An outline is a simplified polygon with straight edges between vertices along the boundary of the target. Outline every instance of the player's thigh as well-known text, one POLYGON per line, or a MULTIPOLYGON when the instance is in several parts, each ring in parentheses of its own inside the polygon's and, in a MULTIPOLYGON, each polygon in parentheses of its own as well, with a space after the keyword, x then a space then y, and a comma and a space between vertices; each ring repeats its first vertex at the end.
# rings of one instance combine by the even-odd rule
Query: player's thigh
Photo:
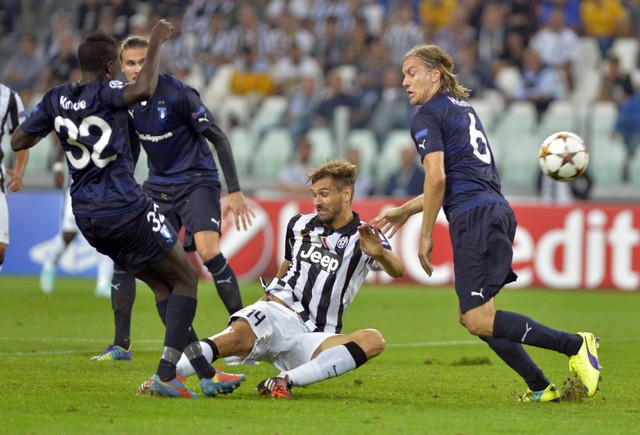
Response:
POLYGON ((220 195, 221 197, 220 184, 217 182, 209 182, 200 184, 191 188, 179 202, 177 206, 177 212, 186 230, 185 233, 184 246, 187 251, 193 251, 197 249, 201 256, 204 254, 205 261, 211 258, 219 252, 219 236, 221 232, 221 214, 220 195), (203 237, 194 238, 198 233, 202 233, 203 237), (218 252, 204 252, 213 250, 218 252), (201 243, 206 245, 201 247, 201 243))
POLYGON ((143 206, 135 210, 117 216, 97 217, 77 217, 78 227, 88 242, 98 250, 101 254, 109 256, 117 264, 130 274, 135 275, 148 266, 156 264, 169 255, 178 242, 178 235, 171 225, 163 222, 162 216, 157 212, 155 204, 148 198, 143 206))

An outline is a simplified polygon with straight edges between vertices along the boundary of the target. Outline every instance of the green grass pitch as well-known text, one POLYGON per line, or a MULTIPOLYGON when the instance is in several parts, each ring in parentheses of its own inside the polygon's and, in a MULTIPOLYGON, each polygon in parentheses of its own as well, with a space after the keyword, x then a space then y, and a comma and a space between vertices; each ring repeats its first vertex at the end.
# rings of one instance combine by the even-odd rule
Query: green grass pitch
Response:
MULTIPOLYGON (((88 359, 109 344, 114 336, 110 300, 93 296, 94 280, 59 278, 52 296, 41 295, 36 277, 0 276, 0 361, 2 377, 0 397, 0 434, 78 434, 82 433, 137 434, 379 434, 585 433, 640 434, 640 298, 637 293, 580 291, 504 290, 497 300, 497 308, 521 312, 553 327, 571 331, 589 330, 601 337, 600 358, 603 366, 601 388, 595 397, 550 404, 525 404, 517 401, 526 385, 479 340, 468 334, 457 322, 456 298, 452 288, 431 288, 405 285, 365 286, 345 315, 344 332, 369 327, 380 329, 388 344, 383 354, 355 371, 324 382, 293 390, 294 400, 288 401, 259 396, 254 388, 259 381, 278 372, 269 364, 225 366, 225 371, 246 373, 247 381, 231 395, 191 400, 156 398, 135 395, 138 385, 154 372, 161 351, 163 328, 157 317, 151 291, 139 282, 132 327, 134 357, 132 362, 93 362, 88 359)), ((196 328, 199 336, 207 336, 224 329, 227 317, 212 283, 200 282, 196 328)), ((531 355, 559 388, 569 376, 567 358, 559 353, 531 349, 531 355)), ((261 296, 258 283, 242 283, 243 299, 246 305, 261 296)), ((196 379, 189 379, 186 384, 199 392, 196 379)))

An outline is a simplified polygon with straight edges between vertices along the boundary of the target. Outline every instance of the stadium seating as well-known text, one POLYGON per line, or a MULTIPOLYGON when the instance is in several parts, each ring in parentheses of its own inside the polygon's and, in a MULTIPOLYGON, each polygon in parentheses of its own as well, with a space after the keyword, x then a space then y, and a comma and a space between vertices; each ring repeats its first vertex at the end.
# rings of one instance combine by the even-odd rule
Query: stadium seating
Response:
POLYGON ((623 162, 625 158, 625 149, 622 140, 618 137, 612 137, 612 132, 617 116, 618 110, 615 103, 607 101, 597 101, 592 106, 589 115, 588 129, 585 139, 590 151, 590 172, 594 178, 595 183, 602 185, 613 184, 617 183, 621 181, 621 170, 623 162))
POLYGON ((355 148, 359 150, 360 160, 358 167, 358 173, 369 175, 373 175, 374 171, 374 166, 378 152, 378 145, 377 140, 373 131, 369 129, 352 129, 347 136, 346 144, 346 148, 355 148))
POLYGON ((284 128, 273 128, 264 137, 260 144, 256 147, 251 164, 252 170, 252 175, 258 179, 274 181, 281 172, 283 167, 289 162, 293 153, 294 144, 288 130, 284 128))

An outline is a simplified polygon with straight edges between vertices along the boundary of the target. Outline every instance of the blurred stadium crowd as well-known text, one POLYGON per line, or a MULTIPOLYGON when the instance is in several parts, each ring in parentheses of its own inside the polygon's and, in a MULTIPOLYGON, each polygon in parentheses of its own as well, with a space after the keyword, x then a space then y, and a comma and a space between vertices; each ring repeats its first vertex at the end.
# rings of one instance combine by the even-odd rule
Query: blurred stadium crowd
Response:
MULTIPOLYGON (((310 165, 331 156, 356 154, 360 173, 372 179, 368 194, 384 194, 390 176, 402 165, 402 149, 412 145, 408 130, 412 110, 402 87, 401 63, 403 54, 416 43, 430 42, 442 46, 452 55, 460 81, 472 90, 472 102, 486 128, 507 191, 536 192, 538 145, 553 131, 572 130, 584 137, 591 150, 590 172, 595 186, 616 193, 640 184, 640 158, 634 158, 629 132, 613 130, 621 108, 640 88, 638 37, 640 33, 640 1, 600 0, 500 1, 456 0, 192 0, 188 3, 180 0, 77 0, 61 1, 16 0, 0 2, 0 51, 3 60, 0 81, 18 91, 29 109, 45 91, 61 82, 78 79, 79 71, 74 52, 83 35, 100 28, 120 39, 129 34, 146 34, 159 17, 174 22, 174 37, 163 46, 162 69, 195 87, 230 138, 243 187, 248 192, 277 190, 276 179, 297 156, 296 147, 302 140, 311 143, 310 165)), ((33 150, 25 181, 27 186, 49 187, 53 150, 41 145, 33 150)), ((636 123, 640 125, 640 109, 635 109, 636 123)), ((141 177, 145 174, 144 164, 138 164, 141 177)))

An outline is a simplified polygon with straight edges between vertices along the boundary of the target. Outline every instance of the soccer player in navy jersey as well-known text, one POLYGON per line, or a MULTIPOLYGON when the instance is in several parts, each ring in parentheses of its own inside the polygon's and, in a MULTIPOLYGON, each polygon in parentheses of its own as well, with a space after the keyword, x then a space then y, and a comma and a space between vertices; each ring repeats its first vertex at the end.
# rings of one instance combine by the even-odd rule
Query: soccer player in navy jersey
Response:
POLYGON ((117 80, 118 53, 116 40, 101 31, 89 34, 79 46, 78 55, 82 76, 80 81, 63 84, 48 91, 29 117, 15 132, 10 145, 16 151, 30 148, 54 129, 63 147, 72 180, 71 188, 72 206, 78 227, 89 243, 131 274, 147 283, 154 292, 159 314, 166 326, 163 351, 156 372, 147 383, 150 394, 174 397, 196 397, 176 376, 176 364, 183 352, 199 353, 196 363, 202 391, 207 396, 216 395, 222 387, 214 381, 215 371, 202 355, 199 343, 191 326, 196 311, 198 275, 187 259, 175 231, 159 211, 158 207, 144 192, 133 176, 134 162, 127 107, 150 98, 157 84, 160 46, 172 33, 172 24, 161 19, 152 29, 147 60, 135 84, 127 85, 117 80))
MULTIPOLYGON (((137 135, 147 155, 149 175, 143 186, 145 191, 158 205, 160 211, 178 231, 184 225, 186 229, 184 245, 186 251, 197 251, 203 263, 212 275, 219 295, 230 315, 243 308, 240 292, 236 276, 220 248, 221 223, 230 210, 234 214, 237 229, 246 229, 252 222, 253 212, 247 203, 241 190, 229 140, 217 124, 195 90, 172 76, 161 73, 155 92, 149 100, 132 105, 129 110, 137 135), (221 210, 221 187, 218 170, 207 140, 213 142, 229 192, 226 206, 221 210)), ((115 324, 114 342, 93 359, 100 361, 127 358, 131 356, 130 341, 131 312, 135 297, 135 280, 123 271, 115 268, 111 293, 115 324)), ((142 36, 129 36, 122 42, 120 50, 120 66, 129 84, 136 81, 147 56, 149 41, 142 36)), ((218 376, 226 376, 221 371, 218 376)))
POLYGON ((503 286, 517 279, 511 267, 516 224, 514 213, 503 195, 492 152, 481 122, 476 113, 466 100, 469 95, 453 73, 453 63, 450 56, 438 46, 425 44, 414 47, 405 54, 402 69, 404 77, 403 84, 412 105, 419 106, 411 122, 411 134, 425 171, 424 193, 400 206, 387 211, 370 221, 391 238, 413 213, 423 212, 419 256, 422 267, 430 277, 433 271, 431 261, 434 244, 432 234, 439 211, 443 208, 448 221, 453 253, 455 289, 459 300, 459 321, 468 331, 484 340, 499 357, 525 380, 528 388, 521 400, 529 402, 559 401, 561 392, 550 382, 524 349, 523 344, 557 351, 569 356, 569 367, 582 381, 589 397, 595 395, 600 377, 596 338, 592 333, 582 332, 576 334, 555 330, 521 314, 495 309, 494 298, 503 286))
MULTIPOLYGON (((265 296, 259 301, 233 314, 227 329, 200 342, 204 354, 210 362, 222 357, 227 363, 238 363, 250 360, 267 362, 279 369, 280 373, 261 382, 257 388, 260 394, 274 397, 291 398, 291 387, 306 385, 340 375, 358 367, 380 354, 384 350, 385 342, 380 332, 374 329, 364 329, 341 335, 342 316, 355 297, 370 270, 383 270, 392 277, 404 276, 405 265, 399 255, 395 254, 382 234, 360 220, 359 215, 351 209, 356 177, 356 166, 342 159, 334 159, 321 164, 311 170, 308 175, 315 213, 293 216, 287 225, 285 257, 274 279, 265 288, 265 296)), ((178 364, 178 376, 188 376, 194 372, 185 355, 178 364)))

